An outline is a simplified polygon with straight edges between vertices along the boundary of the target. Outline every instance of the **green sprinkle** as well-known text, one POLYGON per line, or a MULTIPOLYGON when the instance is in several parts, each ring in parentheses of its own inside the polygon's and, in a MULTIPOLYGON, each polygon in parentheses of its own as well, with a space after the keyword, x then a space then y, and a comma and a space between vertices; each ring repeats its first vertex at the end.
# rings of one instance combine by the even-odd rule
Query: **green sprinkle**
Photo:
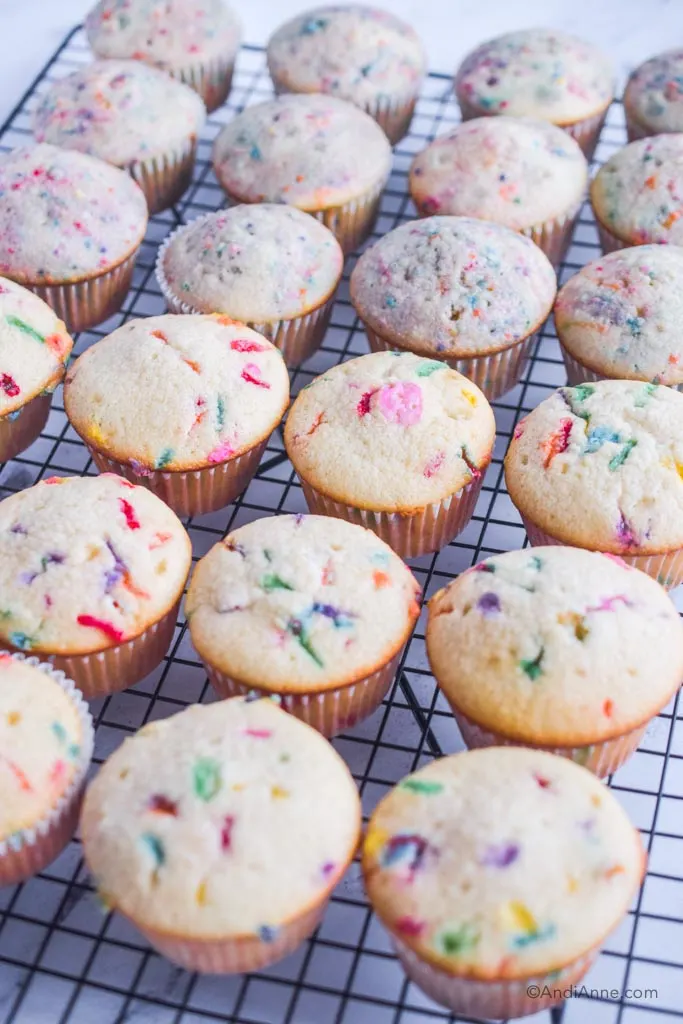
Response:
POLYGON ((265 560, 269 563, 271 563, 273 559, 272 552, 268 549, 264 549, 263 552, 265 560))
POLYGON ((324 663, 312 644, 302 623, 297 618, 289 621, 287 628, 289 632, 293 635, 302 648, 313 660, 320 668, 324 668, 324 663))
POLYGON ((540 572, 543 566, 543 561, 539 556, 533 555, 530 559, 528 567, 540 572))
POLYGON ((66 731, 64 727, 61 723, 57 722, 53 722, 51 726, 52 731, 55 736, 60 743, 65 743, 67 740, 67 735, 66 731))
POLYGON ((446 368, 446 364, 442 362, 434 360, 427 360, 427 361, 420 363, 416 370, 416 374, 418 377, 425 378, 430 377, 433 373, 446 368))
POLYGON ((543 646, 541 647, 537 656, 533 659, 524 659, 520 661, 520 667, 531 681, 535 681, 543 674, 543 670, 541 666, 545 651, 543 646))
POLYGON ((156 870, 163 865, 166 859, 164 846, 162 841, 159 837, 152 833, 143 833, 140 837, 140 841, 147 849, 154 860, 156 870))
POLYGON ((440 783, 408 778, 400 784, 400 788, 417 794, 426 795, 435 795, 443 791, 444 786, 440 783))
POLYGON ((625 443, 617 454, 612 457, 608 464, 608 468, 610 471, 614 471, 620 467, 626 460, 632 450, 638 443, 636 439, 631 439, 625 443))
POLYGON ((591 384, 580 384, 571 389, 579 402, 583 402, 595 392, 595 387, 591 384))
POLYGON ((279 575, 272 573, 264 576, 260 584, 263 590, 267 592, 280 589, 281 590, 294 591, 295 588, 282 579, 279 575))
POLYGON ((33 645, 35 639, 20 631, 16 631, 9 634, 9 643, 20 650, 29 650, 33 645))
POLYGON ((644 406, 657 391, 657 385, 652 383, 645 383, 642 390, 635 399, 634 402, 635 407, 639 408, 644 406))
POLYGON ((7 323, 26 334, 34 340, 42 344, 45 344, 45 338, 27 323, 14 315, 7 315, 5 319, 7 323))
POLYGON ((480 937, 479 933, 473 925, 465 924, 455 930, 449 929, 442 932, 436 937, 436 945, 446 956, 457 956, 470 951, 476 947, 479 941, 480 937))
POLYGON ((167 448, 162 451, 155 464, 155 469, 163 469, 173 460, 174 454, 173 449, 167 448))
POLYGON ((218 431, 222 431, 225 423, 225 403, 222 395, 218 394, 216 402, 216 419, 218 431))
POLYGON ((590 634, 590 630, 586 625, 586 619, 582 616, 576 623, 574 629, 574 634, 576 639, 581 642, 584 642, 590 634))
POLYGON ((202 758, 196 762, 193 771, 193 787, 196 796, 205 802, 209 802, 215 797, 222 787, 222 778, 221 765, 214 758, 202 758))

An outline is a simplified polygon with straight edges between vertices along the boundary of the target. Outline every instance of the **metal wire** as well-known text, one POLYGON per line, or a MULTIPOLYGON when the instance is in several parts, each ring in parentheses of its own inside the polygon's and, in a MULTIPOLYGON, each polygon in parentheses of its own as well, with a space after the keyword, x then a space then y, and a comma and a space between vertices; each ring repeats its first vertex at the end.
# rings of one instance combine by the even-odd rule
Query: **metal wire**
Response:
MULTIPOLYGON (((125 1020, 153 1024, 198 1024, 211 1021, 235 1024, 425 1024, 456 1020, 406 981, 386 937, 364 900, 357 863, 337 890, 324 921, 314 938, 290 958, 256 975, 229 978, 192 976, 155 955, 129 925, 100 909, 82 865, 80 842, 76 840, 47 870, 21 887, 0 890, 0 1024, 122 1024, 125 1020)), ((647 880, 629 917, 610 940, 586 984, 607 991, 592 999, 574 999, 565 1004, 564 1024, 648 1024, 653 1021, 683 1020, 683 723, 676 700, 653 724, 636 756, 610 782, 633 820, 642 830, 651 855, 647 880), (657 989, 657 994, 628 995, 627 989, 657 989)), ((438 755, 463 749, 458 729, 428 670, 421 619, 404 657, 398 677, 386 702, 371 719, 334 741, 359 783, 366 814, 398 779, 438 755)), ((502 485, 502 458, 516 421, 567 379, 551 325, 546 324, 525 379, 495 406, 498 431, 495 452, 473 520, 459 539, 439 554, 410 562, 428 597, 474 561, 494 553, 523 546, 526 535, 502 485)), ((201 141, 193 185, 175 210, 153 217, 123 312, 77 339, 76 354, 128 319, 165 311, 152 271, 158 245, 175 225, 222 206, 223 197, 210 168, 211 144, 221 126, 245 106, 272 94, 262 50, 246 46, 241 52, 229 105, 211 117, 201 141)), ((136 687, 93 704, 97 727, 95 762, 99 765, 127 734, 192 702, 211 700, 206 677, 192 650, 181 615, 172 648, 162 667, 136 687)), ((187 521, 196 560, 229 530, 260 516, 306 510, 278 432, 270 443, 256 478, 234 507, 187 521)), ((407 193, 407 171, 413 155, 460 118, 445 74, 428 77, 410 135, 396 148, 394 170, 383 198, 376 237, 415 215, 407 193)), ((67 424, 59 391, 45 433, 24 454, 0 468, 0 499, 50 475, 95 474, 85 447, 67 424)), ((348 275, 355 259, 350 257, 323 348, 292 376, 293 392, 332 365, 369 350, 348 298, 348 275)), ((48 63, 0 130, 0 149, 7 150, 30 139, 31 114, 46 85, 90 59, 83 36, 76 28, 48 63)), ((586 207, 560 275, 561 282, 599 252, 594 224, 586 207)), ((625 141, 622 107, 613 106, 597 155, 602 159, 625 141)), ((557 1011, 532 1018, 540 1024, 563 1017, 557 1011)))

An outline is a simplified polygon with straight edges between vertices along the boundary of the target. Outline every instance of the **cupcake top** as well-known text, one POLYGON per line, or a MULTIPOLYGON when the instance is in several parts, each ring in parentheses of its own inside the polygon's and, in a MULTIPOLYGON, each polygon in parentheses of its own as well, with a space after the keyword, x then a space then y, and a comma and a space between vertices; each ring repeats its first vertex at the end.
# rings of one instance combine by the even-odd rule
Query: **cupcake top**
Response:
POLYGON ((287 94, 275 99, 248 107, 225 126, 215 142, 213 154, 214 169, 219 180, 232 197, 247 203, 276 202, 296 206, 304 210, 319 210, 338 205, 364 194, 384 181, 389 174, 393 152, 383 131, 371 117, 351 104, 330 96, 287 94))
POLYGON ((383 923, 422 959, 451 975, 485 980, 522 979, 562 968, 600 943, 624 917, 643 875, 645 856, 640 836, 611 792, 589 772, 566 759, 541 751, 512 747, 490 747, 436 760, 402 781, 380 803, 371 818, 363 849, 363 871, 370 900, 383 923))
POLYGON ((438 138, 414 159, 410 174, 410 191, 419 212, 424 215, 441 213, 468 216, 496 222, 517 231, 528 229, 551 219, 574 213, 582 202, 588 179, 586 159, 576 141, 560 128, 546 122, 523 119, 486 117, 464 122, 447 134, 438 138))
POLYGON ((439 684, 454 705, 479 725, 521 742, 567 746, 595 743, 631 730, 651 719, 678 689, 683 675, 683 624, 667 593, 654 579, 609 555, 561 546, 516 550, 487 559, 438 592, 430 601, 427 646, 430 663, 439 684))
POLYGON ((29 401, 44 391, 51 391, 58 385, 64 373, 64 367, 74 344, 64 325, 49 306, 34 294, 8 279, 1 278, 0 283, 0 418, 18 410, 29 401))
POLYGON ((610 380, 558 389, 518 424, 505 459, 506 484, 513 503, 539 527, 562 542, 619 554, 632 552, 653 553, 683 546, 683 394, 670 388, 635 381, 610 380))
POLYGON ((343 252, 332 232, 314 218, 291 206, 264 203, 241 205, 209 214, 177 230, 160 256, 159 276, 164 289, 196 311, 224 313, 241 320, 260 323, 299 317, 320 305, 334 292, 343 271, 343 252))
POLYGON ((398 344, 427 355, 436 353, 452 356, 467 356, 496 352, 526 338, 538 328, 551 310, 556 291, 556 275, 546 255, 529 239, 499 225, 463 217, 437 216, 407 223, 388 233, 362 255, 351 276, 351 299, 363 320, 380 334, 398 344))
POLYGON ((2 794, 0 805, 0 844, 20 832, 34 827, 56 806, 89 761, 91 737, 85 733, 86 716, 80 700, 74 698, 66 687, 60 684, 49 668, 0 652, 0 787, 2 794))
POLYGON ((147 224, 147 204, 143 192, 127 173, 91 156, 44 143, 15 150, 0 158, 0 272, 22 283, 70 282, 97 275, 121 262, 135 250, 144 236, 147 224))
POLYGON ((298 515, 259 519, 232 532, 199 562, 188 594, 187 611, 193 644, 204 661, 245 684, 278 691, 321 690, 347 684, 372 674, 401 649, 419 614, 419 585, 399 557, 370 530, 330 517, 298 515))
POLYGON ((251 701, 237 698, 202 706, 197 704, 167 719, 151 723, 123 743, 106 762, 87 792, 81 820, 85 857, 105 902, 150 929, 191 939, 240 938, 273 942, 279 928, 324 899, 339 880, 356 850, 361 826, 360 803, 355 783, 341 757, 321 735, 268 700, 251 701))
POLYGON ((443 362, 425 359, 411 353, 377 352, 356 358, 330 369, 301 392, 291 408, 285 430, 285 445, 297 472, 332 499, 375 510, 406 511, 442 500, 480 476, 488 465, 495 436, 493 410, 477 386, 443 362))
POLYGON ((170 609, 181 594, 191 563, 190 540, 177 516, 150 491, 109 473, 94 477, 51 478, 0 501, 0 639, 18 649, 49 653, 82 654, 106 649, 136 637, 170 609))
POLYGON ((570 125, 599 112, 608 106, 613 96, 614 76, 610 61, 592 44, 567 33, 543 28, 511 32, 486 42, 467 56, 455 76, 456 95, 481 114, 500 114, 524 117, 534 117, 561 125, 570 125))
POLYGON ((652 134, 683 131, 683 49, 679 48, 662 53, 642 63, 631 73, 624 94, 624 102, 630 116, 652 134))
POLYGON ((161 71, 137 61, 95 61, 55 82, 43 96, 34 116, 34 134, 39 143, 45 142, 86 153, 121 167, 157 154, 165 154, 181 148, 188 139, 198 135, 207 117, 203 103, 194 91, 161 71))
POLYGON ((271 74, 277 86, 294 92, 329 93, 359 105, 372 104, 381 98, 411 97, 416 91, 426 69, 426 56, 419 38, 412 28, 389 12, 359 5, 321 7, 301 14, 282 25, 272 36, 268 45, 268 63, 271 74))
POLYGON ((557 332, 563 344, 576 359, 596 372, 615 378, 648 380, 658 384, 683 385, 683 338, 680 327, 683 320, 683 251, 676 246, 647 245, 618 250, 588 264, 566 283, 558 294, 554 311, 557 332))
POLYGON ((635 141, 617 151, 601 168, 591 184, 590 197, 596 217, 609 231, 627 244, 660 243, 683 244, 683 134, 665 134, 635 141))
POLYGON ((191 470, 227 461, 266 439, 282 417, 289 401, 289 378, 280 352, 262 336, 227 317, 166 315, 130 321, 87 350, 68 372, 65 388, 65 410, 75 429, 89 443, 119 461, 128 462, 142 477, 154 470, 191 470))
POLYGON ((162 5, 156 0, 100 0, 87 17, 85 26, 89 44, 99 58, 133 58, 171 70, 182 69, 199 61, 223 58, 227 60, 237 53, 242 29, 236 16, 223 0, 166 0, 162 5))

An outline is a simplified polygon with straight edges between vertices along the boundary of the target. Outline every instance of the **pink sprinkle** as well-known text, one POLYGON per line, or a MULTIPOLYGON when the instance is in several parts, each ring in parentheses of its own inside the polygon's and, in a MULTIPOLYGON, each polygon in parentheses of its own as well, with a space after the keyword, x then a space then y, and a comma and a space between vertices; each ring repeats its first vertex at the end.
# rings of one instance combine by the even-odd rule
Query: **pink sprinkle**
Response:
POLYGON ((241 378, 247 382, 266 389, 270 389, 271 385, 262 379, 261 371, 257 364, 248 362, 242 371, 241 378))
POLYGON ((326 862, 322 867, 322 873, 324 877, 328 877, 334 872, 336 868, 336 864, 333 862, 326 862))
POLYGON ((422 390, 417 384, 410 382, 395 382, 382 386, 378 393, 378 403, 380 411, 387 422, 394 423, 403 426, 411 426, 416 424, 421 420, 423 411, 422 390))
POLYGON ((616 610, 615 606, 620 604, 628 608, 632 607, 632 602, 624 595, 615 595, 615 596, 602 599, 598 605, 586 609, 587 613, 601 612, 602 611, 612 612, 616 610))
POLYGON ((140 529, 140 523, 133 507, 126 499, 120 498, 119 503, 122 512, 126 520, 126 524, 130 530, 135 530, 140 529))
POLYGON ((521 420, 517 425, 514 430, 513 435, 513 439, 516 440, 522 437, 525 427, 525 420, 521 420))
POLYGON ((234 456, 234 449, 229 441, 224 441, 209 453, 208 458, 208 463, 220 463, 228 460, 234 456))
POLYGON ((424 469, 424 476, 431 479, 442 467, 445 460, 445 452, 438 452, 430 461, 424 469))
POLYGON ((401 933, 410 936, 417 937, 421 935, 425 928, 427 922, 419 921, 410 916, 405 916, 396 920, 395 927, 401 933))
POLYGON ((234 826, 235 820, 234 816, 227 816, 225 817, 221 831, 221 849, 228 852, 231 848, 232 842, 232 831, 234 826))
POLYGON ((77 623, 83 627, 98 629, 115 642, 120 643, 124 638, 124 633, 112 624, 106 621, 87 614, 82 614, 77 617, 77 623))
POLYGON ((230 346, 232 350, 245 353, 260 352, 266 350, 264 345, 259 344, 258 342, 247 339, 235 339, 231 342, 230 346))
POLYGON ((246 728, 244 734, 253 738, 266 739, 272 737, 272 730, 262 729, 246 728))

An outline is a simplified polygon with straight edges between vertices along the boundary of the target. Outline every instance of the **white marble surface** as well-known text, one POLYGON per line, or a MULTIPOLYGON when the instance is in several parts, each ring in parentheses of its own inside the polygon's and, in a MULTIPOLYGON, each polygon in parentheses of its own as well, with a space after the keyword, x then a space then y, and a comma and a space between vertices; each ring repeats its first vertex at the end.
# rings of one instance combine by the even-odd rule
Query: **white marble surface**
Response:
MULTIPOLYGON (((538 25, 548 25, 577 33, 593 40, 611 53, 621 79, 634 64, 663 49, 683 44, 683 0, 378 0, 379 4, 410 21, 420 32, 428 49, 431 69, 449 71, 472 46, 490 36, 517 28, 538 25)), ((94 0, 0 0, 0 36, 3 52, 0 64, 0 118, 4 118, 67 32, 82 19, 94 0)), ((281 21, 295 13, 315 5, 315 0, 232 0, 244 23, 246 41, 262 44, 281 21)))

